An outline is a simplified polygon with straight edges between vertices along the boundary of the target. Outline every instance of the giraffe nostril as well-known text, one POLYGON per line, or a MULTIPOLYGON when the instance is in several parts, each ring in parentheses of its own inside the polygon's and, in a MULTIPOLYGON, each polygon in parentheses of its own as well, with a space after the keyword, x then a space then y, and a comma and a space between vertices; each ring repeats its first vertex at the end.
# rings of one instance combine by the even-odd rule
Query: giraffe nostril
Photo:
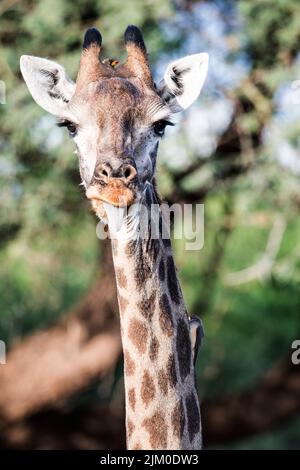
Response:
POLYGON ((101 181, 107 184, 112 180, 119 179, 121 178, 126 185, 135 177, 137 173, 136 169, 132 165, 128 164, 123 164, 118 168, 114 170, 112 168, 109 164, 103 163, 97 166, 95 171, 94 176, 96 180, 101 181))
POLYGON ((127 167, 124 173, 124 175, 127 179, 131 174, 131 170, 128 168, 127 167))
POLYGON ((108 181, 111 175, 111 171, 108 165, 102 164, 98 166, 95 173, 95 177, 99 179, 103 180, 106 182, 108 181))
POLYGON ((127 182, 131 181, 136 175, 137 173, 135 168, 131 165, 126 165, 123 169, 123 174, 127 182))

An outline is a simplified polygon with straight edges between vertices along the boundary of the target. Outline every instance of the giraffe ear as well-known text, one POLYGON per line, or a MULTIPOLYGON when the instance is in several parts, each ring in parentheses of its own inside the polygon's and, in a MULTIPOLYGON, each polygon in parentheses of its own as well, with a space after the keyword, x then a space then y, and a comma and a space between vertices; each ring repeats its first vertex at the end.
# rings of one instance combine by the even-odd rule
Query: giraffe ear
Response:
POLYGON ((163 79, 158 85, 158 91, 160 95, 168 104, 172 112, 179 112, 189 107, 198 97, 203 86, 207 74, 209 58, 208 53, 200 53, 198 54, 190 55, 173 62, 168 66, 163 79))
POLYGON ((50 113, 57 116, 61 116, 66 108, 75 91, 75 85, 68 77, 64 68, 55 62, 45 59, 32 56, 23 55, 20 60, 20 66, 23 77, 32 96, 37 103, 44 109, 50 113))

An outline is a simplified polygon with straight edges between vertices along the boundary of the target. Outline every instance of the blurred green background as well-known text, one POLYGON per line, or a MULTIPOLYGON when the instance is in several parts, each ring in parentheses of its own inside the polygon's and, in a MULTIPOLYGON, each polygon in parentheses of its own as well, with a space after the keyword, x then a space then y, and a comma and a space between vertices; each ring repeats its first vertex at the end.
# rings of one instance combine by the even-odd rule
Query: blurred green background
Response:
MULTIPOLYGON (((87 0, 76 2, 69 0, 3 0, 0 4, 0 79, 6 84, 6 104, 0 105, 0 339, 5 340, 11 349, 38 330, 50 328, 81 301, 105 266, 101 265, 101 244, 95 234, 96 223, 79 184, 78 165, 72 144, 63 130, 56 127, 54 118, 44 113, 33 101, 21 77, 18 60, 23 53, 54 59, 65 66, 72 78, 76 77, 83 33, 87 27, 94 25, 100 29, 104 40, 104 56, 124 58, 122 35, 128 24, 137 24, 143 31, 155 79, 160 80, 169 61, 184 55, 203 51, 210 53, 209 72, 200 100, 178 119, 176 127, 168 131, 160 146, 158 177, 160 193, 169 202, 205 203, 205 244, 200 252, 186 252, 182 241, 175 240, 176 260, 189 310, 203 318, 206 334, 198 365, 201 398, 210 401, 254 389, 274 364, 291 355, 291 342, 300 337, 300 243, 299 238, 300 176, 300 85, 295 82, 300 76, 300 5, 298 0, 225 1, 145 0, 87 0)), ((300 403, 297 411, 287 412, 273 424, 260 430, 259 424, 239 438, 238 432, 224 441, 211 439, 207 446, 213 448, 300 448, 300 403)), ((76 393, 76 400, 90 403, 102 397, 94 382, 76 393)), ((120 361, 114 372, 114 379, 103 377, 100 390, 107 381, 118 383, 121 367, 120 361)))

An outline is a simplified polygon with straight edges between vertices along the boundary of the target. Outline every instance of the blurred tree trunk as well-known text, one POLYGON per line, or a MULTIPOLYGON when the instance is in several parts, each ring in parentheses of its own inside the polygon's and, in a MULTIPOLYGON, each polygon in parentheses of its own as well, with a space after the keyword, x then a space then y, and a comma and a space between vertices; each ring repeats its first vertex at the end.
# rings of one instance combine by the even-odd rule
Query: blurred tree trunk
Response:
POLYGON ((113 271, 110 242, 106 240, 102 247, 101 274, 83 301, 57 324, 44 331, 39 331, 15 344, 8 356, 6 365, 0 368, 0 423, 19 420, 45 407, 53 405, 57 400, 75 393, 101 377, 114 367, 121 351, 116 290, 113 271))

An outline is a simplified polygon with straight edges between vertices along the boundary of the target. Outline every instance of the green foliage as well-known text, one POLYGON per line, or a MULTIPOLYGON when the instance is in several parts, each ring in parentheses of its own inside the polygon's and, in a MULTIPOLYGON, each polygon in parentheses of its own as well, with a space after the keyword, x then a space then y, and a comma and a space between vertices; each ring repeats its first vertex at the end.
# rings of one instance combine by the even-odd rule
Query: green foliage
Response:
POLYGON ((247 50, 255 67, 260 67, 264 69, 268 67, 276 67, 279 61, 288 59, 295 56, 298 52, 300 47, 299 24, 300 18, 300 12, 299 3, 294 0, 266 0, 254 1, 242 0, 239 4, 240 13, 242 17, 247 44, 246 50, 247 50))

